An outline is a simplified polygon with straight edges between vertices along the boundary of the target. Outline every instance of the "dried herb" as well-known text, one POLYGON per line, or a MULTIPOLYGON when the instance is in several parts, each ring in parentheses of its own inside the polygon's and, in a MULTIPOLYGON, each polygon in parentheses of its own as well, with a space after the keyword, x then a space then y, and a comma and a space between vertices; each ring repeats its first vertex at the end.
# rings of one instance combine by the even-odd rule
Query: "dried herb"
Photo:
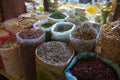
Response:
POLYGON ((67 16, 59 11, 57 11, 53 13, 49 16, 52 18, 59 19, 63 19, 67 16))
POLYGON ((42 24, 41 27, 46 28, 52 27, 51 26, 55 23, 44 23, 46 24, 42 24))

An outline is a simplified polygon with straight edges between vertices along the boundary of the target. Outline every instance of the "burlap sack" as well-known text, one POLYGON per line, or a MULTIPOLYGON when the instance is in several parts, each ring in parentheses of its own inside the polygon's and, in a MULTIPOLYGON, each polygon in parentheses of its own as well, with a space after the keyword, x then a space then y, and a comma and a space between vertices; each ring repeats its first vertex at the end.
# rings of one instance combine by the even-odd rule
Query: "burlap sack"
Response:
POLYGON ((8 74, 14 78, 18 79, 19 78, 22 76, 22 73, 19 60, 18 54, 18 50, 17 43, 16 43, 11 46, 13 47, 7 48, 0 48, 0 54, 2 58, 7 75, 8 74))
POLYGON ((57 66, 50 64, 47 63, 41 60, 37 53, 37 48, 36 50, 36 60, 37 74, 37 80, 65 80, 65 78, 64 71, 66 67, 67 67, 72 58, 73 58, 74 54, 71 56, 72 57, 68 59, 68 61, 65 65, 61 66, 57 66))

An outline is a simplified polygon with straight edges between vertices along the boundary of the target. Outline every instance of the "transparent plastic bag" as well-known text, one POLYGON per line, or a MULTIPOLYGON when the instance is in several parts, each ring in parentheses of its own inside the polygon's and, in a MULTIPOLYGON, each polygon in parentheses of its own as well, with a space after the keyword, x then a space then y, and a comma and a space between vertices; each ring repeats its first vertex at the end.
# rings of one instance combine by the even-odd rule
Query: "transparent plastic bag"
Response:
POLYGON ((74 24, 70 22, 59 22, 54 25, 53 26, 51 30, 52 36, 52 40, 55 40, 64 42, 68 42, 69 40, 69 36, 70 34, 75 28, 76 27, 75 24, 74 24), (68 27, 66 26, 70 26, 70 28, 68 27), (64 31, 60 31, 60 29, 62 30, 64 31), (66 30, 66 31, 63 30, 67 29, 66 30), (69 29, 68 30, 68 28, 69 28, 69 29))
MULTIPOLYGON (((26 80, 36 80, 37 76, 36 71, 35 56, 35 50, 38 45, 42 44, 45 40, 45 35, 44 31, 41 35, 40 37, 39 35, 39 38, 28 39, 24 39, 19 36, 19 34, 23 31, 19 32, 16 34, 17 39, 19 43, 19 52, 20 50, 19 55, 20 59, 23 72, 24 75, 26 80)), ((32 29, 30 30, 35 31, 36 31, 38 30, 32 29)), ((38 33, 34 34, 35 35, 38 33)))
POLYGON ((70 37, 69 45, 70 44, 72 46, 76 53, 81 52, 94 52, 96 40, 96 35, 97 37, 98 32, 95 28, 91 27, 88 23, 84 23, 78 27, 71 33, 69 37, 70 37))
POLYGON ((77 53, 80 52, 93 52, 95 48, 95 45, 96 39, 88 40, 82 40, 74 38, 71 36, 70 37, 70 42, 69 43, 74 49, 77 53))
MULTIPOLYGON (((20 42, 22 44, 31 44, 40 43, 44 41, 45 37, 45 33, 41 34, 43 35, 38 38, 32 39, 24 39, 19 36, 19 32, 20 33, 19 31, 17 34, 16 32, 16 37, 19 43, 20 42)), ((31 30, 34 31, 36 30, 32 28, 31 30)), ((23 29, 23 31, 24 31, 24 30, 23 29)))

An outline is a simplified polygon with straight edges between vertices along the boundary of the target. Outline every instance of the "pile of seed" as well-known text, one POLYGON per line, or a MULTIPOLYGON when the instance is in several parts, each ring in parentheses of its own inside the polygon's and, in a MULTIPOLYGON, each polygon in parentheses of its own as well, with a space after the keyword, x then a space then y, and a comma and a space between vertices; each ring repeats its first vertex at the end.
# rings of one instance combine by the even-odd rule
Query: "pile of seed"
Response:
POLYGON ((112 29, 115 25, 119 23, 119 21, 114 21, 116 22, 113 22, 106 24, 102 26, 102 31, 109 36, 114 37, 112 38, 116 38, 120 40, 120 34, 116 31, 112 31, 112 29))
POLYGON ((86 23, 85 23, 81 25, 76 28, 72 33, 72 37, 83 40, 88 40, 95 39, 97 35, 97 33, 96 29, 92 28, 91 26, 86 23))
POLYGON ((1 48, 11 48, 15 45, 16 41, 16 39, 9 39, 11 40, 6 40, 0 47, 1 48))
POLYGON ((42 61, 46 62, 46 63, 58 66, 64 65, 68 62, 69 58, 70 60, 73 54, 72 51, 67 45, 67 44, 61 42, 54 41, 50 42, 44 43, 37 48, 37 53, 42 61))
POLYGON ((38 38, 43 34, 43 30, 42 29, 34 30, 34 31, 30 29, 26 29, 22 31, 19 33, 19 36, 24 39, 33 39, 38 38))
POLYGON ((113 68, 107 65, 100 60, 94 57, 90 57, 79 61, 72 67, 70 71, 71 71, 71 72, 77 79, 78 80, 118 80, 118 77, 116 73, 113 69, 113 68))

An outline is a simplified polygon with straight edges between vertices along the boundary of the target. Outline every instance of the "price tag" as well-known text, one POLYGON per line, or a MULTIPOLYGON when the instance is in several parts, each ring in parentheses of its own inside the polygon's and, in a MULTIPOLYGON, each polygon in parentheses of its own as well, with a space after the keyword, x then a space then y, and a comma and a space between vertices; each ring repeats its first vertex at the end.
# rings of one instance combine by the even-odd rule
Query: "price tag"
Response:
POLYGON ((101 47, 100 46, 96 46, 95 51, 97 53, 101 54, 101 47))

